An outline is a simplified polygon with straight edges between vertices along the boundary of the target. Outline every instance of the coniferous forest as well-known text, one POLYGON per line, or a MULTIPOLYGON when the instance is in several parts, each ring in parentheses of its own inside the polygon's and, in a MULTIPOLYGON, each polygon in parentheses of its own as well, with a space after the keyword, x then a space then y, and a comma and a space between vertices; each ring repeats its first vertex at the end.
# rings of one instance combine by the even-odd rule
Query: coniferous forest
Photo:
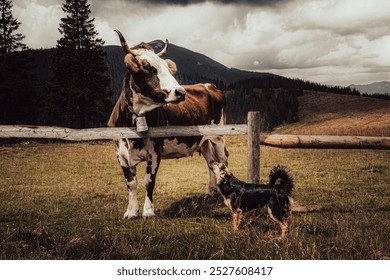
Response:
POLYGON ((328 92, 337 94, 352 95, 360 95, 360 93, 354 89, 334 86, 332 87, 296 79, 285 78, 277 75, 265 75, 258 77, 254 77, 238 81, 229 85, 226 90, 228 103, 227 112, 227 119, 228 123, 246 123, 247 111, 260 111, 261 117, 261 130, 266 131, 270 130, 279 125, 285 123, 290 123, 298 121, 298 106, 299 108, 298 96, 303 94, 304 90, 320 92, 328 92))
POLYGON ((32 63, 34 53, 22 42, 25 36, 16 32, 21 23, 12 16, 12 1, 0 0, 1 17, 0 22, 0 54, 1 58, 0 87, 0 107, 2 124, 39 124, 63 126, 81 128, 105 125, 107 119, 111 110, 111 98, 113 94, 110 84, 111 80, 105 60, 105 54, 103 50, 103 40, 99 39, 93 23, 94 19, 90 19, 90 6, 86 0, 66 0, 61 9, 67 15, 62 19, 58 29, 61 35, 57 42, 57 47, 50 57, 44 59, 47 68, 41 72, 42 68, 32 63), (47 74, 43 80, 39 80, 41 73, 47 74))

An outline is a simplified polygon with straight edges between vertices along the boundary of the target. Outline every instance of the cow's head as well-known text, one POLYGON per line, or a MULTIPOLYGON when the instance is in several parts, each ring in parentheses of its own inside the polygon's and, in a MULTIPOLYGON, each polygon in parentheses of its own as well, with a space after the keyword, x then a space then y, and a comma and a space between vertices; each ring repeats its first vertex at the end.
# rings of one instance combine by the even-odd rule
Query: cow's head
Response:
POLYGON ((126 54, 124 60, 130 76, 128 85, 124 85, 130 87, 133 94, 132 98, 134 111, 137 115, 141 116, 150 111, 167 103, 177 103, 185 100, 185 89, 181 86, 173 76, 177 71, 175 63, 168 59, 161 59, 167 51, 168 41, 166 42, 163 50, 156 54, 153 49, 148 45, 142 44, 129 48, 123 36, 119 31, 115 30, 119 36, 123 50, 126 54))

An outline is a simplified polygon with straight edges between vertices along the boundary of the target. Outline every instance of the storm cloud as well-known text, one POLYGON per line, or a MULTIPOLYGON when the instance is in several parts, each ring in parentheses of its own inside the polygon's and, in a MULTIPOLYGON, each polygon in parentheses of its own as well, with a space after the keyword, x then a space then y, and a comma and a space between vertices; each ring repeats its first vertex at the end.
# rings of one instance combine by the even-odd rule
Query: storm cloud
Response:
MULTIPOLYGON (((345 0, 341 1, 325 0, 318 1, 302 0, 259 1, 207 0, 150 0, 144 1, 132 0, 95 0, 91 2, 92 16, 99 35, 108 45, 119 44, 113 29, 120 29, 130 44, 168 38, 173 43, 204 54, 230 67, 256 71, 267 72, 328 84, 339 85, 360 84, 389 79, 390 55, 390 35, 388 27, 390 23, 390 0, 345 0)), ((58 29, 60 18, 64 16, 61 10, 62 0, 14 0, 14 14, 22 24, 19 31, 26 35, 25 43, 32 48, 54 47, 60 36, 58 29)))

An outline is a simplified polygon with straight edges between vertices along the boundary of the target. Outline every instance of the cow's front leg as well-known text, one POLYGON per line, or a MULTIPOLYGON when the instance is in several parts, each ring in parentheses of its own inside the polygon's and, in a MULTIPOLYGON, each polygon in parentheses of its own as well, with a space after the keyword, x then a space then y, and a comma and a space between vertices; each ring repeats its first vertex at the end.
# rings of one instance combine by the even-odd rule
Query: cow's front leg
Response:
POLYGON ((129 200, 127 209, 123 217, 123 219, 131 219, 138 218, 139 211, 139 207, 137 197, 137 186, 136 169, 135 167, 129 168, 131 167, 123 167, 122 165, 122 169, 126 179, 126 184, 127 184, 129 200))
POLYGON ((153 153, 148 155, 147 165, 146 167, 146 171, 143 182, 144 185, 146 190, 146 194, 143 212, 143 217, 145 218, 154 217, 155 215, 153 201, 153 193, 156 181, 156 177, 158 169, 160 163, 160 159, 158 155, 155 153, 153 153))
POLYGON ((123 139, 116 141, 116 155, 119 163, 121 167, 125 178, 128 191, 129 200, 127 209, 123 217, 125 219, 129 219, 138 217, 139 207, 137 199, 137 186, 136 169, 135 164, 131 164, 130 161, 129 145, 128 141, 123 139))

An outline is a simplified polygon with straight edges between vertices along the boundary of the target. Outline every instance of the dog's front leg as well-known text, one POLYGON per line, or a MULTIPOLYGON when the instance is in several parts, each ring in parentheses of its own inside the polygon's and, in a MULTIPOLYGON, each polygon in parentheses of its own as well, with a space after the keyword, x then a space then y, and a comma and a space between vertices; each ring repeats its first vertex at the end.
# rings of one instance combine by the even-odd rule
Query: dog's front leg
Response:
POLYGON ((235 230, 239 230, 241 228, 243 219, 244 217, 244 212, 240 209, 236 209, 238 210, 233 211, 232 215, 233 219, 233 225, 235 230))

